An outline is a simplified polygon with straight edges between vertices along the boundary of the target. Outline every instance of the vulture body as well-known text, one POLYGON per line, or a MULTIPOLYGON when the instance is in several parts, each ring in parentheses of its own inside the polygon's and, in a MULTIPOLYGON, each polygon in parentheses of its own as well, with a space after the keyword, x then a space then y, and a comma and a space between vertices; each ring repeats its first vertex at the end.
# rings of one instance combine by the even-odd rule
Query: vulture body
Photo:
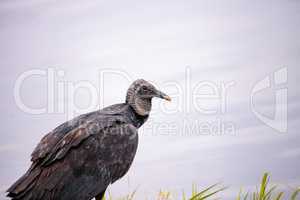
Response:
POLYGON ((138 144, 138 129, 148 118, 151 107, 151 100, 154 96, 170 100, 168 96, 158 90, 152 85, 145 80, 139 79, 132 84, 127 92, 126 103, 118 104, 107 107, 101 110, 81 115, 59 126, 45 136, 44 136, 31 155, 32 164, 26 173, 7 190, 7 196, 15 200, 89 200, 95 197, 98 200, 102 199, 107 187, 126 174, 130 167, 135 156, 138 144))

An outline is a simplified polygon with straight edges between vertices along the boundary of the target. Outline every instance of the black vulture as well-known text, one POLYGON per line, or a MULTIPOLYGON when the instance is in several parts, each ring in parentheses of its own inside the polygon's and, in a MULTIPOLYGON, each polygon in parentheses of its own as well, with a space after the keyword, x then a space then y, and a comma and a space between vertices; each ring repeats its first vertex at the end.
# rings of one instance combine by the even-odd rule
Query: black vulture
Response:
POLYGON ((148 118, 151 107, 151 102, 153 97, 158 97, 170 101, 170 97, 158 90, 150 83, 142 79, 138 79, 132 83, 127 92, 125 103, 117 104, 90 113, 84 114, 62 124, 43 137, 31 155, 32 164, 26 173, 13 184, 7 191, 7 196, 15 200, 89 200, 95 197, 98 200, 102 199, 107 187, 126 174, 130 167, 135 156, 138 144, 138 130, 148 118))

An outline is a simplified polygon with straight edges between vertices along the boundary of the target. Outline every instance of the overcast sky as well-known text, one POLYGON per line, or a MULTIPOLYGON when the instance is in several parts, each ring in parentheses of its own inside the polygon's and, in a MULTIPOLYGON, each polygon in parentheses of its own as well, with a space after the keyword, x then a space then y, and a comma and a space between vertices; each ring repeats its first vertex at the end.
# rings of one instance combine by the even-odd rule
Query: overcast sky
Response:
POLYGON ((153 102, 153 112, 147 124, 139 131, 140 137, 139 148, 133 165, 126 177, 109 188, 116 197, 126 194, 138 187, 138 196, 150 196, 162 189, 180 192, 184 189, 189 192, 193 183, 203 187, 220 181, 231 188, 222 195, 229 198, 238 191, 240 187, 252 188, 265 171, 271 172, 273 181, 288 188, 300 185, 300 139, 299 135, 300 109, 300 95, 298 87, 300 56, 300 2, 295 0, 283 1, 173 1, 98 1, 2 0, 0 4, 0 38, 1 108, 0 175, 1 198, 5 199, 3 193, 29 166, 30 154, 43 135, 73 116, 124 101, 127 88, 132 81, 138 78, 143 78, 152 82, 159 88, 174 97, 172 103, 161 103, 158 99, 153 102), (16 99, 29 108, 47 108, 45 113, 37 114, 28 113, 16 99), (34 69, 38 69, 39 74, 29 76, 19 85, 15 83, 34 69), (49 75, 54 72, 54 79, 50 82, 54 92, 49 91, 49 75), (265 89, 254 93, 255 88, 260 86, 265 89), (14 97, 14 87, 20 96, 14 97), (251 106, 251 94, 255 105, 251 106), (287 98, 288 109, 285 108, 287 98))

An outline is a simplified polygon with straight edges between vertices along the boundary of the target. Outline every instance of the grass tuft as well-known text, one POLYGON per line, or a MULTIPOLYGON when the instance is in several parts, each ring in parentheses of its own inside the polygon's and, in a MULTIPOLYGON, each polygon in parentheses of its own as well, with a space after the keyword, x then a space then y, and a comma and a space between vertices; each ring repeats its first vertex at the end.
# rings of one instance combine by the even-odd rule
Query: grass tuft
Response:
MULTIPOLYGON (((276 186, 270 186, 270 176, 268 173, 264 173, 260 183, 259 190, 258 188, 253 192, 242 192, 242 188, 236 198, 236 200, 281 200, 285 197, 285 193, 282 191, 278 191, 276 186)), ((218 194, 227 189, 227 187, 221 187, 219 183, 217 183, 201 190, 196 187, 196 185, 192 185, 192 192, 190 197, 187 197, 186 193, 183 190, 181 200, 213 200, 218 199, 217 196, 218 194)), ((136 200, 135 197, 137 190, 133 191, 133 192, 122 198, 117 199, 113 199, 111 194, 108 192, 108 198, 103 197, 103 200, 136 200)), ((157 198, 152 200, 176 200, 172 197, 171 192, 165 191, 160 191, 157 198)), ((289 198, 285 198, 285 200, 299 200, 300 187, 297 187, 292 193, 289 198)))

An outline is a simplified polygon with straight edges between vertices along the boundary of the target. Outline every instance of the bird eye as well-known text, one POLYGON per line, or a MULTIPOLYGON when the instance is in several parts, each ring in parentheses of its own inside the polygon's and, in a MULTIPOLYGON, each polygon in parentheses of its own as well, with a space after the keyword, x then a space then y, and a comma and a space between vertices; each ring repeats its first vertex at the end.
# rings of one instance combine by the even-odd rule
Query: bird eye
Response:
POLYGON ((145 91, 147 90, 147 87, 146 86, 142 86, 142 90, 145 91))

